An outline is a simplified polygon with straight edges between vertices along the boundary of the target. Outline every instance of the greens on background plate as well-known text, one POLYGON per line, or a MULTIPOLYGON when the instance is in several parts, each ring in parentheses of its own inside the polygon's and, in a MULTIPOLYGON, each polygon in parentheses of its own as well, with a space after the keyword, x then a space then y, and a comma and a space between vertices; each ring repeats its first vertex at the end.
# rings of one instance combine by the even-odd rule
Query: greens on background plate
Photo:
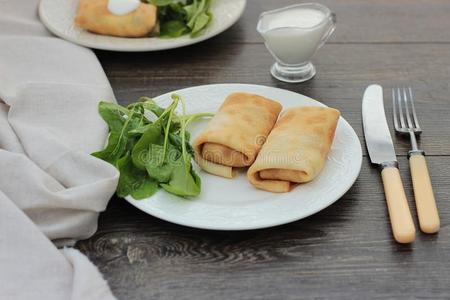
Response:
POLYGON ((109 128, 109 135, 107 144, 103 150, 93 153, 92 155, 110 163, 119 170, 120 176, 116 194, 122 198, 130 195, 137 200, 148 198, 161 188, 172 194, 183 197, 195 197, 201 192, 201 180, 192 167, 193 150, 189 142, 190 135, 186 128, 189 123, 199 118, 212 116, 212 113, 185 114, 185 101, 177 95, 173 94, 171 104, 166 108, 159 107, 152 99, 145 97, 140 98, 137 102, 124 107, 114 103, 103 101, 99 103, 99 113, 109 128), (175 110, 180 102, 182 107, 182 115, 175 114, 175 110))
POLYGON ((188 34, 192 37, 195 37, 201 34, 202 30, 206 28, 211 21, 213 16, 210 10, 211 0, 146 0, 150 3, 158 7, 159 32, 157 36, 165 38, 173 38, 188 34))

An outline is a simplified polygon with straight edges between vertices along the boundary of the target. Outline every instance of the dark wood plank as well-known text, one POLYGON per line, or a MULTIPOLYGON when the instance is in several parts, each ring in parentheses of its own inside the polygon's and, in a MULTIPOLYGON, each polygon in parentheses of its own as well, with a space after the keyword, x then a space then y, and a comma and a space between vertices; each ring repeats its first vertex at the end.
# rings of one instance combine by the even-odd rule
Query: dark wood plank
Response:
MULTIPOLYGON (((134 101, 141 95, 155 96, 177 89, 195 85, 232 82, 243 83, 254 83, 278 87, 298 92, 316 99, 330 106, 338 108, 353 127, 363 142, 361 122, 361 101, 364 89, 368 84, 379 83, 386 88, 385 97, 386 109, 390 120, 391 113, 391 101, 389 88, 399 85, 411 85, 416 93, 416 103, 424 133, 422 137, 422 146, 428 155, 450 155, 450 118, 446 117, 450 114, 449 84, 450 80, 450 45, 360 45, 328 45, 319 52, 314 60, 318 70, 316 78, 303 84, 286 84, 274 80, 268 72, 272 59, 262 44, 236 45, 225 48, 212 41, 191 47, 189 59, 185 57, 186 49, 181 49, 160 53, 143 53, 131 55, 120 53, 99 52, 99 56, 111 81, 118 99, 124 103, 134 101)), ((408 140, 397 136, 397 153, 405 156, 410 146, 408 140)))
MULTIPOLYGON (((372 1, 350 0, 342 1, 324 0, 319 2, 327 6, 337 14, 338 22, 337 30, 330 41, 332 43, 399 43, 450 42, 450 17, 450 2, 445 0, 435 0, 431 1, 423 0, 399 0, 395 1, 385 0, 372 1)), ((247 8, 242 18, 234 27, 217 38, 216 42, 221 44, 236 43, 262 43, 261 39, 256 31, 257 19, 261 12, 300 2, 292 0, 249 0, 247 8)))
MULTIPOLYGON (((450 195, 448 190, 450 157, 430 157, 429 161, 442 221, 442 229, 438 235, 417 234, 417 240, 410 246, 403 246, 395 243, 392 238, 379 174, 365 158, 360 178, 343 198, 325 210, 309 218, 286 225, 268 229, 239 232, 220 232, 193 229, 170 224, 147 215, 120 199, 113 199, 106 212, 102 214, 98 232, 92 239, 78 243, 78 248, 89 256, 109 281, 114 293, 121 299, 297 299, 301 298, 366 299, 374 298, 407 299, 412 298, 447 299, 450 294, 449 278, 450 274, 450 195)), ((406 157, 400 160, 405 185, 415 220, 416 215, 411 195, 411 186, 406 157)))

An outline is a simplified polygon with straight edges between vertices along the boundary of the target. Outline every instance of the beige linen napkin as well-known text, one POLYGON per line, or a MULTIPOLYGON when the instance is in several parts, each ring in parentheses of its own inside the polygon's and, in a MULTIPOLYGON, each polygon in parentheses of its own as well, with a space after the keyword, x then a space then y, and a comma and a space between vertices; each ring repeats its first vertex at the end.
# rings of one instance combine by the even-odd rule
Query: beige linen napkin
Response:
POLYGON ((108 81, 96 57, 90 50, 51 36, 40 23, 37 17, 37 0, 0 0, 0 299, 114 299, 109 287, 96 268, 83 254, 72 248, 59 249, 55 246, 71 246, 76 240, 88 238, 97 230, 98 213, 104 210, 117 185, 118 173, 114 167, 89 155, 103 146, 108 131, 97 112, 98 100, 115 101, 108 81))

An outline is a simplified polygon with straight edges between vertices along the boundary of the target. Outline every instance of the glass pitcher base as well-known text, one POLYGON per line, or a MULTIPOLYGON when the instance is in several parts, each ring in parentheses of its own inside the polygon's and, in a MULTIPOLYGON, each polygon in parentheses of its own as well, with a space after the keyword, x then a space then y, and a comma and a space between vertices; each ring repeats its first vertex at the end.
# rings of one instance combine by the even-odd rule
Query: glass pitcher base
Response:
POLYGON ((314 77, 316 72, 314 65, 310 62, 303 64, 299 66, 283 66, 276 62, 273 65, 271 69, 271 75, 275 78, 281 81, 291 83, 298 83, 306 81, 314 77))

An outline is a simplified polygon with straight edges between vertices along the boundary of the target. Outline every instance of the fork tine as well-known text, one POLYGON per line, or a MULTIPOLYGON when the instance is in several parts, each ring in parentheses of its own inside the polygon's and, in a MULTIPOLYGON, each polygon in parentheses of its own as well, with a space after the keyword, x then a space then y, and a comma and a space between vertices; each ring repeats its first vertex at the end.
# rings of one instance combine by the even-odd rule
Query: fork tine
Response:
POLYGON ((398 107, 400 119, 400 123, 402 128, 406 128, 406 124, 405 122, 403 110, 402 105, 402 98, 400 88, 397 89, 397 93, 398 99, 397 98, 398 106, 398 107))
POLYGON ((420 128, 417 115, 416 112, 414 102, 414 98, 413 96, 411 87, 408 88, 409 91, 411 107, 412 107, 412 112, 415 125, 415 126, 418 130, 420 128))
POLYGON ((394 122, 394 126, 397 131, 400 129, 399 126, 398 118, 397 113, 397 99, 394 87, 392 90, 393 112, 394 122))
POLYGON ((406 89, 407 88, 403 88, 403 98, 406 111, 406 117, 409 129, 413 129, 414 127, 413 123, 412 122, 409 108, 409 104, 410 100, 407 94, 406 89))

